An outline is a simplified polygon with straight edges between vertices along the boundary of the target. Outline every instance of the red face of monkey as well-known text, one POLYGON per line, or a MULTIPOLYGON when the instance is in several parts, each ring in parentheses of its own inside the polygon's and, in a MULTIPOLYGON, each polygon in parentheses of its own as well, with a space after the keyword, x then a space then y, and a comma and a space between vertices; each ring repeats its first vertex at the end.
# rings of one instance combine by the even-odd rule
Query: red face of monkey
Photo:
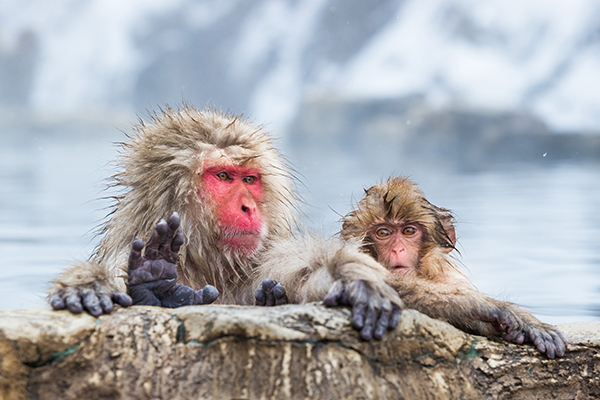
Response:
POLYGON ((263 195, 263 189, 259 170, 255 168, 249 168, 236 165, 224 165, 205 168, 203 175, 204 190, 214 201, 215 218, 222 234, 219 241, 223 248, 230 249, 235 253, 242 255, 249 255, 255 252, 260 247, 264 225, 261 209, 261 203, 263 195))
POLYGON ((401 223, 393 224, 386 223, 377 225, 368 233, 374 245, 378 261, 394 273, 404 274, 416 269, 419 257, 420 248, 422 244, 423 228, 415 224, 409 224, 401 223))

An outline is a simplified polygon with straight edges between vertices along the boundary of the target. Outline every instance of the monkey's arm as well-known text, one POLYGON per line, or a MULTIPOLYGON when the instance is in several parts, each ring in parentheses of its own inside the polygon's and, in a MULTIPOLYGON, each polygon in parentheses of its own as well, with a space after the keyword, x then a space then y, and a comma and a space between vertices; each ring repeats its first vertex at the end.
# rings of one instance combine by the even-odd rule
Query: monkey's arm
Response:
POLYGON ((255 282, 261 282, 268 277, 277 282, 285 289, 289 303, 301 303, 323 300, 327 306, 348 305, 354 309, 352 323, 355 329, 360 330, 361 337, 366 340, 373 338, 381 339, 387 329, 392 329, 397 326, 402 306, 402 302, 397 292, 386 283, 388 271, 369 256, 360 252, 358 245, 333 238, 325 242, 316 235, 305 234, 292 239, 277 241, 265 253, 256 273, 255 282))
POLYGON ((468 332, 491 337, 499 337, 511 343, 521 344, 526 342, 534 344, 540 352, 544 353, 550 358, 563 356, 566 349, 567 341, 557 329, 550 325, 542 323, 527 311, 511 303, 493 299, 475 290, 470 284, 467 279, 461 276, 450 277, 448 281, 433 282, 413 277, 403 277, 397 286, 407 308, 413 308, 431 317, 447 321, 458 328, 468 332))
POLYGON ((85 310, 94 316, 111 313, 113 309, 113 302, 125 307, 131 306, 132 302, 131 297, 124 293, 124 287, 120 286, 107 268, 92 262, 79 262, 63 272, 56 278, 52 282, 48 297, 51 306, 56 310, 67 309, 73 313, 77 314, 85 310))
POLYGON ((163 220, 157 225, 151 237, 146 245, 146 249, 143 255, 144 243, 138 238, 133 243, 129 259, 128 278, 129 289, 134 305, 149 305, 176 308, 181 306, 209 304, 215 301, 219 294, 215 287, 208 285, 197 291, 187 286, 177 283, 177 277, 176 264, 179 250, 184 241, 182 232, 179 228, 180 222, 179 216, 175 212, 170 218, 168 224, 163 220))

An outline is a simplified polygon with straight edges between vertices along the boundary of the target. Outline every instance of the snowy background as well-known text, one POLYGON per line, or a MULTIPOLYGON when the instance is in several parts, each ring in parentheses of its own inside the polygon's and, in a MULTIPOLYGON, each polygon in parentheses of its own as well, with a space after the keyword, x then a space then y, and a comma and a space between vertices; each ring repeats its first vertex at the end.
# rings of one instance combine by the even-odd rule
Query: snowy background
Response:
POLYGON ((244 112, 281 130, 294 119, 307 97, 335 95, 357 99, 388 99, 420 94, 433 108, 459 104, 472 109, 524 110, 543 120, 554 132, 600 131, 600 3, 594 0, 530 0, 526 1, 426 0, 306 0, 302 1, 256 0, 85 0, 3 0, 0 11, 0 104, 6 107, 17 106, 68 116, 83 112, 140 112, 164 103, 177 104, 183 99, 199 105, 211 104, 236 112, 244 112))

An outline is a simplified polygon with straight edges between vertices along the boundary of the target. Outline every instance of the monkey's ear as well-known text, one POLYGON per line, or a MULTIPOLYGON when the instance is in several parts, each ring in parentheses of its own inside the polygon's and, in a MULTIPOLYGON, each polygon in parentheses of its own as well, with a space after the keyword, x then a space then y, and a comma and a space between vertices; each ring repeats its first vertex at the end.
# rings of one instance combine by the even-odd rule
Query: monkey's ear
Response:
POLYGON ((348 226, 349 225, 348 222, 344 221, 346 222, 343 222, 342 226, 342 230, 345 230, 348 226))
POLYGON ((441 218, 442 225, 452 245, 452 247, 444 247, 444 252, 448 253, 452 251, 456 245, 456 233, 452 218, 452 217, 441 218))

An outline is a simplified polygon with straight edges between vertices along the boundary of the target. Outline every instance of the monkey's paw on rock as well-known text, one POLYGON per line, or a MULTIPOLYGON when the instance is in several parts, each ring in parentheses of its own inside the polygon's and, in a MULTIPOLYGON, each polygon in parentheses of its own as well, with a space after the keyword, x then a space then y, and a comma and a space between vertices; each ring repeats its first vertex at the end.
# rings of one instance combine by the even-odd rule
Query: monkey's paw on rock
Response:
POLYGON ((508 344, 466 334, 445 323, 411 310, 403 311, 398 328, 389 332, 380 342, 364 342, 351 326, 351 311, 346 308, 329 308, 315 304, 273 307, 207 306, 170 309, 145 306, 118 309, 111 314, 95 318, 87 314, 74 315, 66 311, 52 311, 50 307, 18 310, 0 310, 0 399, 152 398, 157 399, 201 398, 303 398, 352 399, 362 398, 395 399, 482 399, 599 398, 600 388, 596 366, 600 348, 600 322, 562 325, 560 329, 571 343, 564 358, 550 360, 531 346, 508 344))

